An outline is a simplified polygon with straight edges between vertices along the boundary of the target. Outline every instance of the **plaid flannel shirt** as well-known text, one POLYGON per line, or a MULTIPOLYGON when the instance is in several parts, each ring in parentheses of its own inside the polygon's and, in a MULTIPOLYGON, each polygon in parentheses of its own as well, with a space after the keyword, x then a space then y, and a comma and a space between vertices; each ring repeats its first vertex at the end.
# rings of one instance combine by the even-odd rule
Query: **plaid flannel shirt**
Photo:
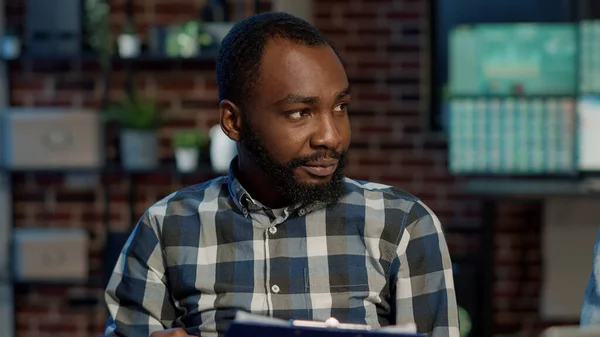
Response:
POLYGON ((367 324, 374 327, 415 322, 419 331, 437 337, 459 337, 458 317, 451 262, 440 223, 432 211, 417 198, 403 191, 384 185, 345 179, 346 192, 338 204, 326 206, 317 204, 306 207, 296 206, 277 211, 268 209, 250 197, 230 170, 229 175, 174 192, 149 208, 134 228, 120 255, 105 293, 110 316, 104 334, 108 336, 147 337, 153 332, 174 327, 185 327, 189 334, 201 336, 222 336, 238 310, 285 319, 325 320, 334 316, 341 322, 367 324))

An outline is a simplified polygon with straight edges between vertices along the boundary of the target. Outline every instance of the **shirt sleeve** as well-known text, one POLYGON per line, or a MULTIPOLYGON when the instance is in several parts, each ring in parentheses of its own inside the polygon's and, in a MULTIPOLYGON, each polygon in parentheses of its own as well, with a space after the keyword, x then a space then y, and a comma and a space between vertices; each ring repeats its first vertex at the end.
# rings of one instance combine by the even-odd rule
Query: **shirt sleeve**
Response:
POLYGON ((434 213, 421 202, 417 202, 412 208, 398 246, 399 268, 395 286, 396 306, 396 324, 416 324, 418 333, 424 333, 432 337, 459 337, 457 302, 455 292, 451 260, 440 222, 434 213))
POLYGON ((167 286, 165 274, 166 269, 158 233, 158 227, 154 218, 147 211, 134 228, 123 248, 117 261, 105 292, 105 300, 110 314, 105 329, 105 336, 135 337, 147 337, 153 332, 170 328, 176 317, 176 310, 167 286))
POLYGON ((584 326, 591 325, 596 325, 600 324, 600 286, 598 277, 600 276, 600 259, 599 255, 600 241, 600 231, 599 231, 593 251, 593 261, 591 273, 584 295, 584 299, 581 311, 580 325, 584 326))

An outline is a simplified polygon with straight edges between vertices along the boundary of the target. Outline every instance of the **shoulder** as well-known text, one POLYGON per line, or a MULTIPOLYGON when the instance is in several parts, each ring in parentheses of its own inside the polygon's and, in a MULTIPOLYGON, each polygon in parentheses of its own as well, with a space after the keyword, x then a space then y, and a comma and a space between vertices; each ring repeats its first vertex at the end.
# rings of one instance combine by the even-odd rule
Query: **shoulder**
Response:
POLYGON ((345 180, 347 191, 347 198, 351 200, 357 198, 364 198, 364 202, 366 206, 378 204, 386 210, 392 212, 396 211, 403 215, 405 225, 409 225, 416 222, 421 219, 427 217, 437 220, 435 213, 417 196, 397 187, 390 185, 374 182, 364 181, 347 178, 345 180))
POLYGON ((161 223, 169 216, 182 216, 197 215, 200 208, 205 207, 210 208, 211 204, 218 208, 219 198, 223 197, 224 193, 228 193, 227 181, 227 177, 219 177, 201 183, 185 187, 171 193, 152 204, 146 211, 146 216, 154 219, 161 223))
POLYGON ((355 192, 370 192, 381 193, 383 197, 390 199, 400 199, 415 202, 419 200, 416 196, 402 189, 390 185, 374 182, 365 181, 348 178, 346 176, 345 183, 347 188, 350 193, 355 192))
POLYGON ((402 210, 409 211, 412 207, 420 202, 420 199, 416 196, 402 189, 390 185, 374 182, 365 181, 348 178, 345 178, 345 182, 347 193, 346 197, 351 198, 362 197, 366 199, 366 201, 374 200, 383 201, 386 205, 386 207, 391 207, 395 204, 401 205, 402 210))

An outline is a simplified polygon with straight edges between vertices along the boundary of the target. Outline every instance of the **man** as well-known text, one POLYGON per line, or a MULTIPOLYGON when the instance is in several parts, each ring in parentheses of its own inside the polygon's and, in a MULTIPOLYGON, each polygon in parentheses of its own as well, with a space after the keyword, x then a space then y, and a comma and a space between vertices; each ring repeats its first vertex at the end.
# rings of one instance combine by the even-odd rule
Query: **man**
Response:
POLYGON ((352 180, 344 176, 350 141, 348 109, 351 96, 350 84, 339 57, 320 32, 303 20, 281 13, 266 13, 238 22, 223 41, 217 62, 221 125, 224 132, 238 143, 238 157, 232 161, 229 175, 175 192, 150 207, 136 226, 122 252, 106 291, 106 300, 111 315, 105 333, 110 336, 222 336, 238 310, 285 319, 325 320, 333 316, 341 322, 366 324, 376 327, 396 324, 415 323, 419 331, 435 336, 458 336, 457 310, 450 260, 442 229, 436 216, 416 197, 389 186, 352 180))

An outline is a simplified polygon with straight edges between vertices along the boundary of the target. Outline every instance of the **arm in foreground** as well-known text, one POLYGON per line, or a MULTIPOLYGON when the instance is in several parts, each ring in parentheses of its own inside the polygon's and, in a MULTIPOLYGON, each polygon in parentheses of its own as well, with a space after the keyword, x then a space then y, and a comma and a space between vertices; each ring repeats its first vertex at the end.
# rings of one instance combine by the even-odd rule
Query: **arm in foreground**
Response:
POLYGON ((452 265, 447 245, 440 222, 433 212, 419 201, 412 208, 408 218, 408 223, 402 234, 398 250, 400 264, 395 287, 396 305, 396 324, 416 323, 418 333, 425 333, 433 337, 459 337, 458 316, 458 311, 453 278, 452 265))
POLYGON ((150 214, 150 212, 146 212, 135 227, 121 252, 105 292, 105 300, 109 311, 109 315, 104 334, 108 336, 133 337, 148 337, 154 332, 170 328, 176 317, 176 310, 166 283, 166 270, 159 237, 159 230, 155 220, 150 214))
POLYGON ((593 250, 593 261, 591 274, 585 291, 583 303, 580 316, 580 325, 583 326, 600 324, 600 278, 600 255, 599 257, 600 249, 600 230, 593 250))

